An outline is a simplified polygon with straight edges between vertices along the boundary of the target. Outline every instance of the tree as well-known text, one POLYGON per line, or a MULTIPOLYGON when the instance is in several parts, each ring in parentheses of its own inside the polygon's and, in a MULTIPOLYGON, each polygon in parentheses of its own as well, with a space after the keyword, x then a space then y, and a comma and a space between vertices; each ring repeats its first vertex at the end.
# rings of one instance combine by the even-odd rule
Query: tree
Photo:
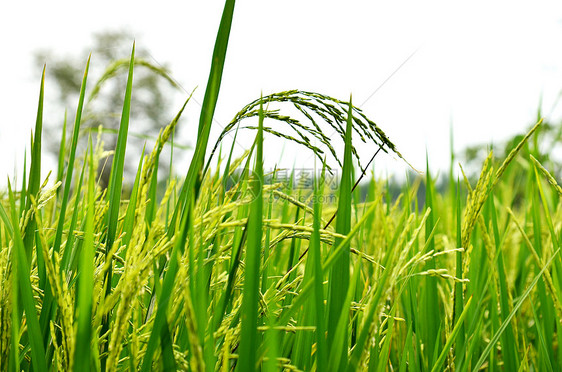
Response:
MULTIPOLYGON (((78 100, 83 71, 88 54, 92 54, 85 108, 81 125, 83 132, 103 127, 103 141, 107 151, 115 148, 126 83, 130 52, 134 38, 126 31, 105 31, 93 35, 93 46, 76 56, 58 56, 52 51, 39 51, 35 53, 36 64, 41 67, 47 62, 46 76, 49 84, 54 84, 58 97, 50 105, 61 111, 68 109, 68 130, 72 127, 73 120, 71 116, 78 100)), ((170 76, 166 67, 153 60, 148 50, 137 44, 135 55, 135 70, 132 100, 131 120, 132 124, 127 154, 138 157, 147 138, 156 137, 160 128, 164 127, 171 120, 170 101, 169 97, 178 86, 170 76)), ((60 135, 63 122, 62 118, 56 123, 47 121, 46 139, 48 151, 53 155, 58 156, 60 135)), ((106 188, 109 178, 111 156, 100 167, 100 184, 106 188)), ((126 168, 126 173, 130 173, 137 164, 129 164, 126 168)), ((87 136, 82 136, 83 144, 87 136)))

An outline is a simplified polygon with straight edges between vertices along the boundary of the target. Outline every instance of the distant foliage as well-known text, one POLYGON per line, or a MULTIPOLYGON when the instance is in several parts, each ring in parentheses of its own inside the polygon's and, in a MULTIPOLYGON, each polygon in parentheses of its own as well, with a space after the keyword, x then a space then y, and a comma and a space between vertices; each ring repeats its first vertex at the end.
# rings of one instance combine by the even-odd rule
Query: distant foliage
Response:
MULTIPOLYGON (((94 35, 93 45, 83 51, 77 56, 60 56, 55 51, 45 50, 36 52, 35 57, 36 65, 42 67, 47 62, 47 85, 54 84, 58 99, 50 97, 47 103, 55 108, 61 117, 50 119, 46 124, 52 130, 46 131, 48 149, 53 155, 58 156, 60 139, 58 135, 62 129, 64 120, 70 122, 74 119, 70 113, 66 119, 64 114, 65 110, 70 110, 78 99, 83 72, 77 66, 82 66, 91 52, 92 58, 90 77, 82 122, 82 131, 96 130, 102 126, 104 146, 107 150, 115 148, 123 103, 123 94, 127 80, 128 59, 122 57, 127 55, 134 37, 126 31, 105 31, 94 35)), ((134 123, 130 139, 131 154, 138 157, 143 146, 147 139, 154 140, 160 129, 168 123, 172 115, 170 104, 170 95, 180 88, 170 76, 166 66, 153 59, 149 51, 141 46, 137 51, 135 62, 137 66, 134 83, 135 94, 130 98, 135 109, 131 111, 131 119, 134 123)), ((109 180, 109 171, 108 167, 101 167, 102 175, 102 184, 106 185, 109 180)), ((129 161, 126 168, 128 176, 133 172, 135 165, 129 161)), ((87 136, 83 136, 82 145, 79 149, 84 149, 87 136)), ((111 157, 103 162, 111 165, 111 157)))

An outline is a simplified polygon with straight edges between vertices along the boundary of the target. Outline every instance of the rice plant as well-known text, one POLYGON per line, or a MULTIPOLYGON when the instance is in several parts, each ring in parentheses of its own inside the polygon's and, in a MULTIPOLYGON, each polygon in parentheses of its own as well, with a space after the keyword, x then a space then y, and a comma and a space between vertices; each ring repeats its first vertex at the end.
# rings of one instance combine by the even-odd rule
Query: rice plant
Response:
POLYGON ((190 98, 139 159, 135 180, 123 180, 135 62, 134 45, 128 64, 128 78, 116 148, 108 154, 96 133, 80 131, 88 83, 89 60, 86 65, 69 144, 62 145, 56 181, 41 176, 44 73, 41 81, 36 126, 29 151, 30 167, 23 167, 20 181, 10 180, 0 199, 0 371, 127 370, 245 371, 264 370, 324 371, 561 370, 562 260, 559 254, 562 224, 561 187, 546 166, 538 162, 538 148, 527 142, 542 127, 539 120, 504 159, 495 159, 491 151, 484 162, 478 180, 450 179, 451 187, 441 192, 428 168, 424 177, 406 182, 400 195, 391 198, 385 180, 365 177, 371 162, 358 158, 356 140, 372 145, 374 155, 381 151, 402 155, 379 127, 351 102, 316 93, 296 90, 262 96, 241 109, 217 139, 210 138, 212 120, 217 103, 235 3, 227 0, 218 32, 193 155, 184 176, 159 172, 160 154, 171 139, 190 98), (264 137, 272 140, 293 141, 317 157, 319 166, 307 188, 264 167, 264 137), (254 144, 241 156, 225 150, 227 132, 255 130, 254 144), (97 180, 99 164, 112 154, 110 185, 102 189, 97 180), (338 182, 330 183, 329 156, 340 166, 338 182), (303 117, 281 114, 284 104, 296 109, 303 117), (77 154, 78 140, 87 133, 87 150, 77 154), (156 191, 160 180, 166 185, 162 196, 156 191), (326 128, 339 134, 328 138, 326 128), (361 186, 368 191, 364 199, 360 193, 361 186), (343 153, 333 144, 340 140, 343 153), (417 197, 422 185, 426 196, 417 197))

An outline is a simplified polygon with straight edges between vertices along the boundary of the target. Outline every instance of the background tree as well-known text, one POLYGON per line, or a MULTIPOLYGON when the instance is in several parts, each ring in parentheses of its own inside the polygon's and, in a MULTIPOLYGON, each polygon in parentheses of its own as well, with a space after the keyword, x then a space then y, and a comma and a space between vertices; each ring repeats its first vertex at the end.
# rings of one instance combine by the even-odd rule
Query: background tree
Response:
MULTIPOLYGON (((38 67, 47 63, 46 73, 49 85, 53 86, 58 94, 50 94, 56 98, 48 104, 61 113, 66 109, 68 113, 67 122, 69 131, 72 126, 75 107, 78 100, 83 71, 88 54, 92 53, 85 108, 82 123, 82 133, 103 127, 102 139, 107 151, 115 148, 127 78, 127 72, 132 44, 134 39, 132 35, 125 31, 105 31, 93 35, 93 45, 76 56, 58 56, 55 51, 43 50, 35 53, 35 61, 38 67)), ((178 87, 165 66, 159 65, 151 56, 148 50, 137 43, 135 55, 135 72, 133 82, 133 91, 131 107, 131 126, 127 154, 133 158, 137 158, 145 142, 156 137, 160 129, 170 122, 172 115, 170 108, 171 96, 178 87)), ((60 135, 63 125, 62 114, 61 119, 55 122, 46 122, 45 137, 48 151, 58 157, 60 135)), ((110 157, 100 165, 100 184, 104 187, 108 185, 111 157, 110 157)), ((136 164, 126 164, 126 173, 130 173, 136 164)), ((88 136, 81 136, 83 144, 88 136)), ((166 167, 165 161, 161 166, 166 167)))

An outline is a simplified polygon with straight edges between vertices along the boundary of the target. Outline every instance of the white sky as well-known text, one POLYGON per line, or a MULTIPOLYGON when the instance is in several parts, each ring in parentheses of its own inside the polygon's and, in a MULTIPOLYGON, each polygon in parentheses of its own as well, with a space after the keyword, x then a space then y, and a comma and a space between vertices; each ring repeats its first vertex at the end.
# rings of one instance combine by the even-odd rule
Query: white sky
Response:
MULTIPOLYGON (((562 3, 557 1, 511 2, 473 1, 468 5, 446 1, 403 2, 345 1, 245 1, 237 2, 216 117, 218 123, 226 124, 240 108, 260 95, 291 89, 315 91, 346 100, 352 92, 354 104, 359 105, 380 88, 361 108, 382 128, 406 158, 418 169, 424 169, 426 148, 433 168, 446 169, 449 159, 449 125, 453 123, 456 149, 475 143, 498 141, 525 130, 535 119, 541 94, 544 114, 557 121, 562 115, 562 109, 551 110, 562 88, 562 3), (394 71, 416 50, 416 54, 393 75, 394 71)), ((0 62, 0 179, 12 173, 16 162, 20 165, 24 147, 29 143, 29 133, 35 122, 39 83, 31 54, 38 49, 51 49, 62 55, 77 54, 91 43, 91 34, 106 29, 129 29, 158 62, 169 64, 173 76, 188 92, 198 85, 195 98, 202 103, 214 43, 223 5, 222 1, 104 1, 84 3, 75 1, 26 2, 3 2, 0 6, 0 39, 2 47, 0 62)), ((403 171, 403 164, 388 156, 376 159, 383 169, 403 171)), ((188 108, 188 118, 182 124, 195 127, 200 107, 193 101, 188 108)), ((276 151, 267 160, 271 166, 279 160, 280 145, 268 138, 268 148, 276 151)), ((293 151, 285 151, 286 157, 281 165, 290 167, 303 159, 292 157, 293 151)), ((54 94, 47 79, 46 94, 54 94)), ((366 156, 373 151, 367 147, 366 156)))

